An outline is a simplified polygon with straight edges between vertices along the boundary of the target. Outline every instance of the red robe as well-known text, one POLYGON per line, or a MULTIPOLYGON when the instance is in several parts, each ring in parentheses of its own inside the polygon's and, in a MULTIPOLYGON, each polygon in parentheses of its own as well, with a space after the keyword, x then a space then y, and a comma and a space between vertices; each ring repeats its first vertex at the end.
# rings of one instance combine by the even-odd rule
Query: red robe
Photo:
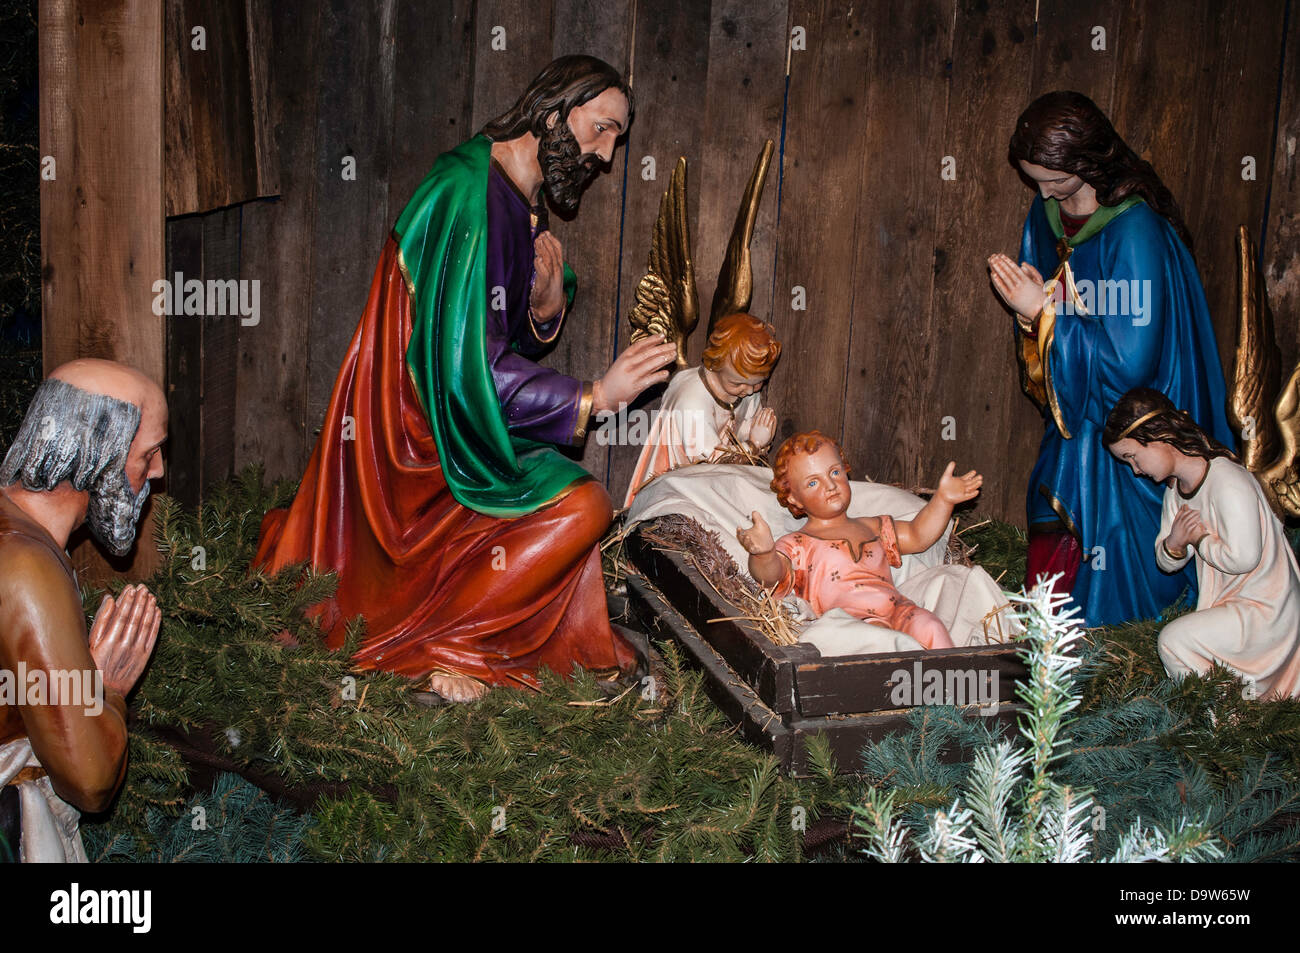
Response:
POLYGON ((270 573, 305 560, 319 570, 338 573, 337 594, 315 609, 330 647, 342 646, 346 620, 361 614, 368 628, 355 660, 361 668, 378 668, 417 678, 438 672, 472 676, 492 684, 538 684, 534 673, 543 665, 567 676, 575 664, 591 669, 633 669, 636 654, 609 626, 598 545, 612 518, 611 500, 595 480, 578 481, 551 504, 525 517, 499 518, 475 512, 455 501, 443 476, 435 441, 406 365, 406 349, 412 333, 411 299, 399 265, 396 242, 390 238, 377 268, 364 313, 338 375, 320 436, 291 508, 267 513, 254 565, 270 573))

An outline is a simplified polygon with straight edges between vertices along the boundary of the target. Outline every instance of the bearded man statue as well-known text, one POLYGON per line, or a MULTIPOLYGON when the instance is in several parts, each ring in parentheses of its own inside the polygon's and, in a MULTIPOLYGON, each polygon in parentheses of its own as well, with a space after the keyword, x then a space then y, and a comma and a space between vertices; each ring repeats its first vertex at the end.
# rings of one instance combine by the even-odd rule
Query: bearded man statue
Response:
POLYGON ((266 515, 255 565, 270 573, 302 561, 339 576, 336 594, 313 610, 332 648, 343 645, 348 620, 363 616, 367 629, 354 659, 358 667, 391 670, 449 701, 472 701, 493 685, 535 686, 541 666, 568 676, 575 667, 628 672, 636 667, 635 651, 608 619, 598 545, 612 518, 611 501, 601 483, 555 448, 582 443, 592 414, 614 410, 666 376, 675 348, 653 337, 627 348, 598 381, 582 381, 536 363, 565 327, 577 282, 548 226, 543 191, 562 212, 576 212, 584 187, 611 158, 631 119, 632 93, 616 70, 592 56, 566 56, 545 67, 511 109, 473 138, 439 157, 399 217, 376 268, 366 307, 337 377, 324 425, 293 505, 266 515))
POLYGON ((126 773, 126 697, 141 676, 156 641, 162 614, 144 586, 128 586, 118 598, 104 597, 88 634, 76 578, 66 552, 69 535, 85 521, 96 539, 117 556, 130 551, 150 481, 163 475, 161 448, 167 433, 167 410, 162 390, 142 373, 109 361, 81 360, 59 367, 39 388, 0 467, 0 860, 84 861, 78 812, 98 813, 108 808, 126 773))

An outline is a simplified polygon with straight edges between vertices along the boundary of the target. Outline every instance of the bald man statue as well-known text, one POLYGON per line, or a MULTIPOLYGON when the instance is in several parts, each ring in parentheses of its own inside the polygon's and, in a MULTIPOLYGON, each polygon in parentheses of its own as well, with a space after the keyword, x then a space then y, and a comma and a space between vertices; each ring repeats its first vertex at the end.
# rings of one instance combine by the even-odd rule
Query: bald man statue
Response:
POLYGON ((117 556, 130 552, 151 479, 163 476, 161 445, 166 438, 167 410, 163 393, 153 381, 138 371, 108 361, 82 360, 61 366, 40 386, 0 469, 0 858, 27 861, 85 861, 79 828, 80 812, 101 812, 109 806, 126 773, 126 695, 138 681, 154 647, 161 617, 153 596, 142 586, 128 586, 117 600, 105 596, 88 635, 78 586, 66 550, 68 536, 85 521, 98 541, 117 556))

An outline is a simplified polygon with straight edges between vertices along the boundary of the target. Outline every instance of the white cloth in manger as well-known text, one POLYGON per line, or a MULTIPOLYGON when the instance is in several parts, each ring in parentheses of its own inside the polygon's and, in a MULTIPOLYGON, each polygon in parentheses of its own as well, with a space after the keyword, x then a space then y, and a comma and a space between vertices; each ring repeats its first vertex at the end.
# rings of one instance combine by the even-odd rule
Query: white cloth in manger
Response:
MULTIPOLYGON (((627 526, 672 514, 686 515, 719 536, 724 548, 742 570, 747 568, 748 554, 735 536, 737 527, 750 525, 752 511, 758 511, 770 525, 775 539, 797 530, 805 523, 780 505, 770 487, 772 472, 769 468, 727 464, 695 464, 663 473, 639 491, 627 513, 627 526)), ((947 627, 955 646, 970 646, 1016 638, 1024 627, 1015 619, 1007 597, 983 568, 944 564, 951 527, 933 546, 921 553, 902 555, 902 566, 893 570, 894 584, 905 597, 936 614, 947 627)), ((824 657, 920 649, 920 645, 905 634, 858 620, 842 610, 832 610, 816 620, 805 603, 792 597, 787 601, 808 624, 800 631, 800 641, 814 645, 824 657)), ((923 499, 896 487, 853 480, 849 516, 890 515, 897 519, 911 519, 926 505, 923 499)))

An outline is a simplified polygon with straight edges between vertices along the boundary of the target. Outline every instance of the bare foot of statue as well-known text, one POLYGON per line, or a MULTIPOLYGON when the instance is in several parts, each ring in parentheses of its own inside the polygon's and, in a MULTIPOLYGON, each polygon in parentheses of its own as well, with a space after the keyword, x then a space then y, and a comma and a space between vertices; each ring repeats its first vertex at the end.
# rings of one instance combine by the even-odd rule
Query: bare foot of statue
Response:
POLYGON ((430 676, 427 686, 428 690, 451 702, 471 702, 482 698, 488 691, 490 686, 472 677, 442 674, 430 676))

